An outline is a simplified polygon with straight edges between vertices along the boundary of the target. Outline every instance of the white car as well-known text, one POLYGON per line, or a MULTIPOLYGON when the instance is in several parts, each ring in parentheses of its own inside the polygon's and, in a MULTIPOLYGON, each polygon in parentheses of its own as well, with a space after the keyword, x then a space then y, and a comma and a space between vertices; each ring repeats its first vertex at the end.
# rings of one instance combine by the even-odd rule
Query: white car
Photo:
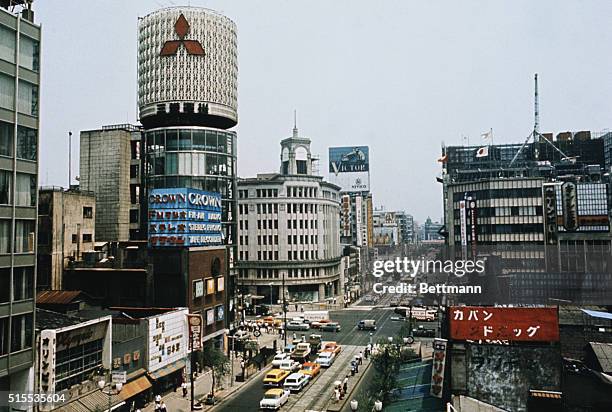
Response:
POLYGON ((272 366, 277 368, 280 367, 280 366, 283 361, 290 360, 290 354, 286 353, 277 353, 274 358, 272 362, 272 366))
POLYGON ((288 360, 283 360, 278 367, 279 369, 287 371, 292 372, 298 371, 300 368, 300 363, 292 360, 290 359, 286 359, 288 360))
POLYGON ((281 408, 288 400, 290 392, 289 390, 277 389, 271 389, 265 392, 264 397, 260 402, 260 409, 268 409, 277 410, 281 408))
POLYGON ((333 351, 327 350, 323 350, 325 351, 320 352, 318 358, 314 361, 317 363, 321 365, 321 367, 330 367, 333 363, 335 359, 335 355, 333 351))
POLYGON ((309 378, 307 375, 300 373, 293 373, 285 379, 283 388, 292 392, 298 392, 306 386, 308 382, 309 378))

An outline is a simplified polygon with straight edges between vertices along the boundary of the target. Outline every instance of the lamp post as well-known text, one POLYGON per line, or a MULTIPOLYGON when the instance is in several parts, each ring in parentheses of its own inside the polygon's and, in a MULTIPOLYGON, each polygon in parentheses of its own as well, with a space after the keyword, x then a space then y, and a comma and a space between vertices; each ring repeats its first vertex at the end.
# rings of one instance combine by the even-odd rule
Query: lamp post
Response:
POLYGON ((109 381, 108 385, 107 384, 102 378, 99 382, 98 380, 98 386, 102 393, 107 394, 108 396, 108 411, 110 412, 111 411, 112 403, 112 395, 118 395, 122 389, 123 384, 120 382, 114 384, 115 391, 113 393, 113 383, 109 381), (108 390, 105 392, 104 388, 108 386, 108 390))

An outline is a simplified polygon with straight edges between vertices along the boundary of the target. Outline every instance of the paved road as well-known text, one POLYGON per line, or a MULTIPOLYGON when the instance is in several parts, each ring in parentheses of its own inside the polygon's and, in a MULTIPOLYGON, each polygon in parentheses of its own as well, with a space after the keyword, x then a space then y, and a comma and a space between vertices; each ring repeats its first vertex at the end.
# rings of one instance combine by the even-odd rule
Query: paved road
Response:
MULTIPOLYGON (((324 341, 336 341, 341 345, 351 345, 351 352, 359 353, 359 348, 367 345, 370 340, 369 332, 357 330, 356 326, 360 319, 376 319, 378 327, 372 337, 374 341, 381 337, 394 336, 401 326, 400 322, 391 321, 390 318, 393 314, 393 310, 385 309, 372 309, 367 308, 352 309, 330 312, 330 318, 340 323, 342 330, 336 333, 332 332, 310 331, 306 334, 315 333, 321 334, 324 341)), ((259 410, 259 402, 263 397, 265 390, 260 379, 250 382, 233 397, 222 403, 214 411, 242 412, 259 410)), ((318 378, 311 383, 314 387, 318 379, 325 379, 326 373, 335 374, 334 369, 323 371, 318 378)), ((292 411, 296 410, 283 406, 282 410, 292 411)), ((344 369, 338 371, 338 376, 345 374, 344 369)), ((329 387, 323 395, 329 397, 329 387)), ((311 397, 310 392, 307 397, 311 397)))

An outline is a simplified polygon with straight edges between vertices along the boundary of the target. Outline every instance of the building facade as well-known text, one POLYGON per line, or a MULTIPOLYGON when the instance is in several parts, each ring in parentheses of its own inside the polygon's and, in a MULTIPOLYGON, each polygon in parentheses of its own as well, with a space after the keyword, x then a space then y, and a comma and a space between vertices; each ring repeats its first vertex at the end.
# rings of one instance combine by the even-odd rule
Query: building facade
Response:
POLYGON ((39 189, 38 218, 37 290, 63 290, 63 273, 69 261, 81 260, 84 252, 94 249, 95 235, 96 200, 93 193, 76 190, 67 190, 57 187, 39 189))
POLYGON ((240 179, 238 183, 239 200, 238 255, 239 269, 238 280, 240 291, 265 297, 263 303, 275 303, 284 297, 288 301, 320 301, 343 294, 343 278, 341 267, 340 222, 340 187, 326 182, 321 177, 312 175, 312 157, 310 151, 310 139, 299 137, 297 128, 294 128, 292 137, 285 139, 281 142, 281 169, 279 174, 262 174, 254 178, 240 179))
POLYGON ((104 126, 100 129, 94 130, 82 131, 80 135, 80 175, 79 179, 80 187, 83 191, 93 192, 96 197, 96 208, 97 212, 95 220, 97 238, 102 241, 126 241, 144 238, 140 231, 140 196, 141 184, 140 155, 141 131, 138 126, 126 124, 104 126))
POLYGON ((23 9, 23 15, 0 8, 0 391, 23 392, 30 390, 33 380, 34 307, 36 260, 36 247, 35 242, 36 224, 39 116, 40 56, 41 27, 33 22, 33 13, 28 9, 23 9))

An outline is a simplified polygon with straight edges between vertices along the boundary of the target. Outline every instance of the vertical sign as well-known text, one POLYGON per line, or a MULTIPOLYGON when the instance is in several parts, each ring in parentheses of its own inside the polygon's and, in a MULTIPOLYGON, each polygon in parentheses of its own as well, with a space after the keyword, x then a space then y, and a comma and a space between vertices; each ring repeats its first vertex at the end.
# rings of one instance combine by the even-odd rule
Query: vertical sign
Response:
POLYGON ((578 216, 577 193, 576 183, 571 182, 565 182, 561 187, 563 211, 563 225, 567 231, 576 231, 578 228, 578 216))
POLYGON ((433 361, 430 394, 435 397, 442 398, 443 390, 445 363, 446 359, 447 339, 435 338, 433 344, 433 361))
POLYGON ((362 232, 363 228, 362 221, 362 198, 359 194, 355 196, 355 216, 356 228, 357 246, 363 246, 363 237, 362 232))
POLYGON ((543 184, 544 206, 545 240, 546 245, 557 245, 557 221, 556 198, 556 184, 543 184))
POLYGON ((466 206, 466 202, 467 201, 463 200, 459 202, 460 221, 461 245, 463 246, 467 246, 467 223, 466 206))
POLYGON ((470 238, 471 244, 472 256, 474 257, 476 256, 477 234, 477 217, 476 200, 474 197, 470 197, 469 200, 470 218, 471 240, 470 238))
POLYGON ((202 318, 200 314, 187 314, 189 329, 189 343, 191 351, 198 351, 202 349, 202 326, 203 322, 202 318))

